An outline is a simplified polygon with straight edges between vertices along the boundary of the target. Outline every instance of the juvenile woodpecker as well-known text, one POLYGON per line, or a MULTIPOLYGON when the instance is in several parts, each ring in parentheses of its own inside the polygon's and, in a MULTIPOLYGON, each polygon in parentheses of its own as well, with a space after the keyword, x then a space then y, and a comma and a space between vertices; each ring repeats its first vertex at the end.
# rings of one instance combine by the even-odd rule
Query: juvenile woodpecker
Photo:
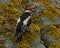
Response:
POLYGON ((33 9, 32 7, 28 7, 26 11, 24 11, 24 12, 19 18, 17 22, 16 31, 15 35, 17 38, 16 42, 17 41, 18 42, 22 41, 22 36, 23 34, 27 29, 30 25, 31 23, 31 13, 33 9))

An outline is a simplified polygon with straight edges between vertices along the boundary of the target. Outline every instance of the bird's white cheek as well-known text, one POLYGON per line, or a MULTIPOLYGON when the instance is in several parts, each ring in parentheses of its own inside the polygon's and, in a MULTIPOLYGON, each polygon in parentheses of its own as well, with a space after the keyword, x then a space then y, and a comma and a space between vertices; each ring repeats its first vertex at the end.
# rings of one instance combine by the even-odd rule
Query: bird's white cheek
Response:
POLYGON ((32 12, 28 10, 24 11, 29 13, 32 12))
POLYGON ((22 24, 27 25, 28 21, 31 17, 29 16, 30 17, 26 18, 27 19, 22 22, 24 23, 22 24))

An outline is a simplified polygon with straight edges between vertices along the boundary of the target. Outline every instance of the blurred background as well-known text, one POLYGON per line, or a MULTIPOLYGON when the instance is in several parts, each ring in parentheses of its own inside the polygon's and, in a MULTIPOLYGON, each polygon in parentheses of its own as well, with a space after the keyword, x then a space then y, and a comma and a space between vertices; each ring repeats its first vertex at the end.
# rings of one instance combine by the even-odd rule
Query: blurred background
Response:
POLYGON ((0 48, 60 48, 60 0, 0 0, 0 48), (29 7, 30 6, 34 6, 37 8, 35 8, 33 13, 32 11, 32 22, 29 28, 29 31, 24 34, 23 33, 23 38, 22 42, 18 43, 14 42, 16 41, 16 36, 15 38, 14 34, 16 23, 21 14, 24 12, 27 7, 29 7))

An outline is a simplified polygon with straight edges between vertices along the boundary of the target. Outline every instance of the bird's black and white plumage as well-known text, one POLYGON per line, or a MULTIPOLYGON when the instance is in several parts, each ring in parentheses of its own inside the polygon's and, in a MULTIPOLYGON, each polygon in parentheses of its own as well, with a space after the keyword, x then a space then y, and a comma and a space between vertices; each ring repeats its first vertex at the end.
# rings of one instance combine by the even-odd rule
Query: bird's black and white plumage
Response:
POLYGON ((17 22, 16 29, 16 33, 15 34, 17 37, 17 41, 16 39, 17 42, 22 41, 22 36, 24 32, 25 32, 30 25, 31 23, 31 11, 30 10, 26 10, 20 17, 17 22))

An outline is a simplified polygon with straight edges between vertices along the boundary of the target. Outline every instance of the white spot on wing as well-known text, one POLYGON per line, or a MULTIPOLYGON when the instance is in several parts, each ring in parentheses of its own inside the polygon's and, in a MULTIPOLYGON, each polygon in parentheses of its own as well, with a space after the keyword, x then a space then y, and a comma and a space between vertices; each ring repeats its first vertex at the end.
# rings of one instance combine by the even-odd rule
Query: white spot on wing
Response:
POLYGON ((20 18, 19 18, 16 25, 17 26, 20 21, 20 18))
POLYGON ((22 22, 24 23, 22 24, 27 25, 28 21, 31 17, 29 16, 30 17, 26 18, 27 19, 22 22))
POLYGON ((20 17, 17 22, 18 24, 20 21, 20 17))

